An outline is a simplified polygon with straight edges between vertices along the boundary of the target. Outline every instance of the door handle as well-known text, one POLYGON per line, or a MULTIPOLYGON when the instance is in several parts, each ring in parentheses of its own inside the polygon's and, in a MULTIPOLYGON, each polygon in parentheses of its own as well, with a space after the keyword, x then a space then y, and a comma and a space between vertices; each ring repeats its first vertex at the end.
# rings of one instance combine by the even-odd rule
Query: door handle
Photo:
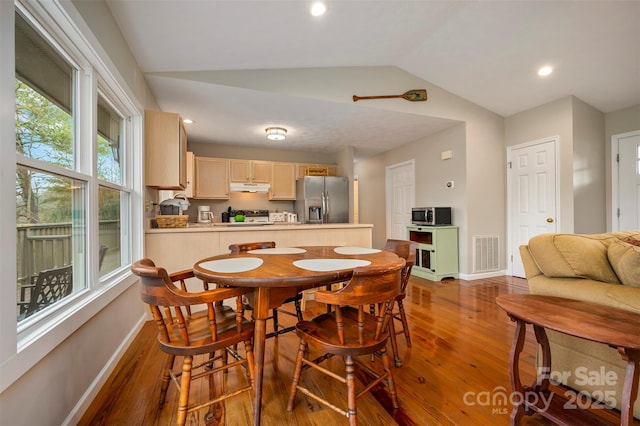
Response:
POLYGON ((549 218, 546 219, 546 222, 549 223, 553 223, 554 221, 554 219, 549 217, 549 218))

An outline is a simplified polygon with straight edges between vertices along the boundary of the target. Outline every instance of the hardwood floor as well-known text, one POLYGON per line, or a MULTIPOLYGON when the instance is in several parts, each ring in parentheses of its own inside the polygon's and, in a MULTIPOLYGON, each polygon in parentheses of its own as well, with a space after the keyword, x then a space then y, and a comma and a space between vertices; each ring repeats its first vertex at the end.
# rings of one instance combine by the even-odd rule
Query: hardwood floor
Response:
MULTIPOLYGON (((404 366, 394 369, 401 409, 393 418, 369 393, 358 401, 358 418, 361 425, 508 425, 511 405, 502 404, 499 395, 509 395, 508 359, 515 326, 494 302, 496 295, 508 293, 529 293, 525 279, 502 277, 472 281, 450 280, 433 282, 412 276, 408 289, 405 307, 410 325, 412 348, 407 349, 403 336, 397 336, 404 366)), ((115 371, 81 420, 80 425, 174 425, 177 393, 172 384, 167 396, 167 402, 161 409, 158 405, 161 366, 164 357, 156 345, 155 326, 149 321, 133 343, 115 371)), ((275 339, 269 339, 266 345, 263 408, 263 425, 337 425, 348 424, 343 416, 298 393, 293 413, 285 411, 298 341, 294 333, 288 333, 275 339)), ((252 423, 251 397, 246 393, 229 400, 219 414, 226 425, 247 425, 252 423)), ((320 390, 340 406, 346 406, 346 392, 341 384, 325 376, 307 372, 303 378, 307 385, 320 390)), ((535 340, 529 331, 521 360, 523 383, 532 383, 534 379, 535 340)), ((523 425, 553 425, 538 416, 523 419, 523 425)), ((313 317, 322 307, 309 300, 304 317, 313 317)), ((228 387, 245 378, 239 369, 238 374, 230 373, 226 379, 228 387)), ((203 410, 197 417, 193 415, 188 418, 188 424, 205 424, 203 410)), ((207 394, 205 383, 192 392, 192 399, 207 394)), ((343 370, 342 360, 334 358, 328 365, 332 368, 343 370)), ((284 314, 281 321, 290 321, 284 314)))

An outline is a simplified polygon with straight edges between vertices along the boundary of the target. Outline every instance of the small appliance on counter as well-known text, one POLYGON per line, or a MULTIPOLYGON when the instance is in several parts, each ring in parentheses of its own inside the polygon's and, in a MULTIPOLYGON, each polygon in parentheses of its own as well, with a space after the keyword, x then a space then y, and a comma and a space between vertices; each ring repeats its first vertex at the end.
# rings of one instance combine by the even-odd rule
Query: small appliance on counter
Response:
POLYGON ((190 204, 186 197, 182 194, 177 194, 171 199, 166 199, 159 204, 159 213, 155 219, 157 227, 162 228, 179 228, 186 227, 189 217, 189 216, 183 213, 186 211, 190 204))
POLYGON ((221 213, 221 222, 226 223, 230 222, 230 218, 232 209, 229 205, 227 211, 221 213))
POLYGON ((444 225, 452 225, 452 216, 451 207, 414 207, 412 210, 412 224, 417 225, 433 226, 444 225))
POLYGON ((210 209, 210 206, 198 206, 198 217, 197 221, 198 223, 209 224, 211 223, 213 218, 213 214, 210 209))
POLYGON ((285 212, 270 212, 269 215, 269 221, 274 222, 285 222, 285 212))
POLYGON ((171 199, 167 199, 161 202, 159 206, 160 208, 160 215, 182 215, 188 208, 190 204, 186 197, 182 194, 177 194, 171 199))
POLYGON ((269 212, 269 222, 280 223, 297 223, 297 213, 292 212, 283 211, 285 212, 269 212))

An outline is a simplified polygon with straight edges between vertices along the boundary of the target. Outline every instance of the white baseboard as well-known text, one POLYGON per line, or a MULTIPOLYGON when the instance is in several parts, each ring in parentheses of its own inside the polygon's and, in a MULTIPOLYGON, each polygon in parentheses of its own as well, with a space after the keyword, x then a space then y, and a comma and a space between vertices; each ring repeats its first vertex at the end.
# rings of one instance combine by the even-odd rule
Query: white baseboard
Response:
POLYGON ((499 270, 497 271, 485 272, 481 273, 467 274, 460 273, 459 276, 460 279, 467 280, 471 281, 474 280, 489 278, 507 275, 506 270, 499 270))
POLYGON ((142 328, 145 323, 149 319, 145 313, 140 318, 116 350, 74 407, 65 420, 63 425, 74 425, 78 424, 82 417, 106 382, 127 350, 142 328))

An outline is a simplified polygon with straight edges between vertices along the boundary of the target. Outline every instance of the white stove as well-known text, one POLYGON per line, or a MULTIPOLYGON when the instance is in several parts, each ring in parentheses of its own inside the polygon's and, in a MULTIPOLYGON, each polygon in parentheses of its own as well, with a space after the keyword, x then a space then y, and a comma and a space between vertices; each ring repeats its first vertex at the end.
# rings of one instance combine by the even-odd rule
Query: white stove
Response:
POLYGON ((230 223, 238 225, 241 224, 245 224, 245 226, 248 224, 274 224, 269 218, 269 210, 244 210, 244 214, 245 218, 244 222, 235 222, 234 217, 235 216, 231 216, 231 222, 230 223))

